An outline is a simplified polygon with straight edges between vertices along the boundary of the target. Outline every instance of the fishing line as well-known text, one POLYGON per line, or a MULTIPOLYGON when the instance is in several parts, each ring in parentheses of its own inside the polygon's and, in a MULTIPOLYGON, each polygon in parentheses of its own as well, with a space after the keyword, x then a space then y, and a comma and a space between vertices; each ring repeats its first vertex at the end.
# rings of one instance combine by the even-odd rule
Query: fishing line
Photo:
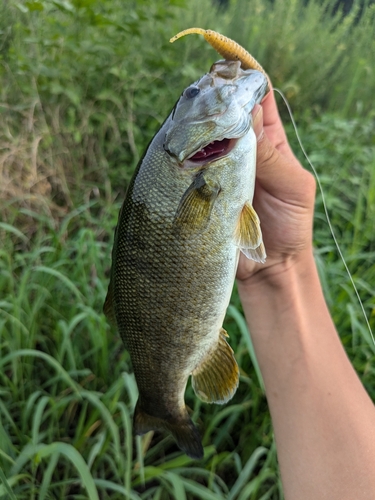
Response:
POLYGON ((291 120, 299 145, 304 156, 311 168, 315 176, 322 198, 323 207, 329 228, 340 257, 343 263, 358 300, 364 318, 372 340, 375 346, 375 339, 361 299, 358 291, 349 269, 334 232, 329 215, 323 189, 317 172, 313 164, 307 154, 301 140, 294 118, 291 108, 286 98, 281 90, 274 88, 274 89, 282 98, 288 110, 291 120))

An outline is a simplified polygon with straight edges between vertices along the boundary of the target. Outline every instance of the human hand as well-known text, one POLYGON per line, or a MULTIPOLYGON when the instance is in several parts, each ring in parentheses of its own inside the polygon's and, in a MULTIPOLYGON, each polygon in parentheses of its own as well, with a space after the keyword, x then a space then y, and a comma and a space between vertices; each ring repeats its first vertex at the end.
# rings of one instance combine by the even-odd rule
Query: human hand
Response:
POLYGON ((260 105, 253 110, 254 130, 258 138, 256 184, 253 205, 260 219, 264 245, 266 249, 267 259, 265 264, 260 264, 248 259, 241 252, 237 274, 237 279, 241 281, 247 280, 256 274, 261 278, 271 277, 292 265, 306 250, 310 251, 312 246, 312 229, 315 192, 315 179, 309 172, 304 169, 294 155, 288 143, 284 129, 278 111, 272 88, 260 105))
MULTIPOLYGON (((327 498, 339 500, 353 498, 360 499, 375 498, 375 477, 373 473, 375 454, 374 404, 366 393, 345 352, 336 331, 324 297, 312 252, 312 228, 315 187, 314 177, 302 168, 290 149, 276 107, 274 96, 270 93, 262 103, 264 119, 264 136, 260 135, 258 144, 257 173, 254 206, 260 218, 264 241, 268 257, 265 264, 257 264, 241 254, 238 270, 238 290, 260 370, 263 378, 277 444, 278 459, 285 497, 292 499, 308 499, 327 498)), ((262 116, 258 108, 254 127, 259 136, 262 127, 262 116)))

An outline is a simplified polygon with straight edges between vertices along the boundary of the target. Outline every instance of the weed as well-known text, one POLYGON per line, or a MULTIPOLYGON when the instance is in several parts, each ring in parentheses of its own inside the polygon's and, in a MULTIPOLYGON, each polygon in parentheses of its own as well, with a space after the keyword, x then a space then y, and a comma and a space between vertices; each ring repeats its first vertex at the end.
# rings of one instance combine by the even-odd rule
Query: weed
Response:
MULTIPOLYGON (((371 324, 375 325, 375 244, 373 227, 375 200, 375 157, 373 97, 374 9, 369 6, 359 21, 354 13, 342 20, 340 12, 330 15, 328 3, 275 0, 271 2, 233 0, 228 9, 217 12, 208 0, 161 2, 133 1, 126 7, 114 0, 6 2, 0 6, 0 196, 1 200, 0 241, 0 496, 21 499, 74 498, 185 499, 283 499, 270 418, 262 382, 235 289, 225 323, 241 369, 241 384, 230 406, 202 405, 189 386, 185 397, 202 432, 206 458, 198 463, 181 454, 170 437, 155 433, 132 440, 131 417, 138 393, 126 350, 101 313, 107 286, 112 242, 119 204, 138 159, 184 87, 207 70, 217 56, 198 36, 171 46, 168 41, 177 31, 194 25, 221 31, 245 46, 264 65, 276 85, 286 93, 296 114, 302 139, 321 177, 331 219, 371 324)), ((316 258, 328 304, 347 351, 370 396, 375 399, 374 348, 364 324, 358 303, 332 240, 318 194, 314 229, 316 258)), ((289 135, 294 150, 300 154, 290 126, 289 135)))

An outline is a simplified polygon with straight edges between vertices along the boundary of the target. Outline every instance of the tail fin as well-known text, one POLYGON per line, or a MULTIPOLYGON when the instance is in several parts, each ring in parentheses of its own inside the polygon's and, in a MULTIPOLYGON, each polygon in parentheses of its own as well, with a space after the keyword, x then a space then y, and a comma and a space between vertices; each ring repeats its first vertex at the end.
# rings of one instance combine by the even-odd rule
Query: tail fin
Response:
POLYGON ((134 435, 140 435, 153 430, 159 430, 164 429, 170 432, 181 450, 185 452, 188 456, 194 459, 203 459, 203 449, 199 432, 188 415, 186 408, 181 417, 171 420, 164 420, 160 418, 149 415, 142 410, 138 401, 135 409, 133 421, 134 435))

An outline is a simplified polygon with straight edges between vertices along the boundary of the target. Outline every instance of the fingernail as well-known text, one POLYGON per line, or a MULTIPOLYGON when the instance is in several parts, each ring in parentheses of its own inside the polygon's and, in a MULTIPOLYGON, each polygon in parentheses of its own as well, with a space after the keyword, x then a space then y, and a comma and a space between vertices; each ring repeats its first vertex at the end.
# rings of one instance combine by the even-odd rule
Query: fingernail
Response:
POLYGON ((253 108, 252 112, 253 118, 253 129, 258 140, 262 137, 263 133, 263 110, 261 105, 257 104, 253 108))

